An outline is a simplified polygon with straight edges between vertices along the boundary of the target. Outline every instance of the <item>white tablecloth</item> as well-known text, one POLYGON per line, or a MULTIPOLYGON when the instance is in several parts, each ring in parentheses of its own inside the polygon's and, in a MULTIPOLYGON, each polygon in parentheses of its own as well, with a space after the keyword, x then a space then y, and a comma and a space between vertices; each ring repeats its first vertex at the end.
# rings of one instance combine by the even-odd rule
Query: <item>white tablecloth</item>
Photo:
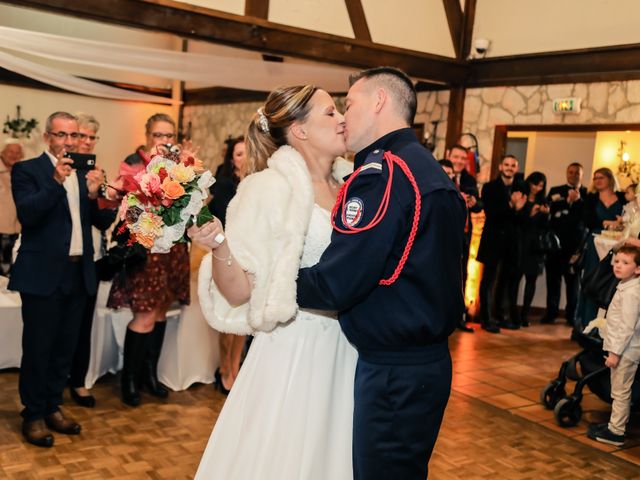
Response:
POLYGON ((594 234, 594 243, 599 259, 602 260, 608 253, 611 249, 618 245, 623 243, 624 240, 620 239, 615 239, 598 234, 594 234))
POLYGON ((21 343, 22 333, 21 304, 19 293, 11 292, 0 292, 0 369, 20 367, 21 358, 21 343))
MULTIPOLYGON (((158 377, 163 384, 175 391, 184 390, 194 383, 212 383, 219 356, 218 351, 217 333, 209 327, 201 312, 197 297, 195 282, 191 286, 191 305, 169 311, 164 342, 158 366, 158 377)), ((99 288, 92 331, 90 364, 85 382, 86 388, 91 388, 97 379, 108 372, 115 373, 122 368, 122 356, 127 325, 132 318, 132 314, 129 309, 111 310, 106 308, 110 284, 102 281, 99 288)))
MULTIPOLYGON (((172 310, 169 315, 165 337, 158 368, 158 376, 162 383, 173 390, 184 390, 195 382, 212 383, 219 358, 217 333, 209 327, 201 312, 195 282, 191 286, 192 298, 191 305, 172 310)), ((108 372, 116 373, 122 366, 122 354, 127 324, 132 318, 131 312, 127 309, 115 311, 106 308, 110 284, 102 281, 99 287, 91 339, 91 352, 89 368, 85 382, 86 388, 91 388, 97 379, 108 372)), ((22 323, 20 298, 18 293, 0 291, 0 368, 20 367, 21 358, 22 323)))

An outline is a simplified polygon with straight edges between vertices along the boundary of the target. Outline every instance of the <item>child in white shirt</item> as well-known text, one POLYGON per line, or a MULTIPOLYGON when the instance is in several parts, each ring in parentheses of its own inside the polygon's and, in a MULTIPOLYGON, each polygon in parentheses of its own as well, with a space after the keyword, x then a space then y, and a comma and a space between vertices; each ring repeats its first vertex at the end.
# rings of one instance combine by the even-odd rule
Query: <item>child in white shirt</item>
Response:
POLYGON ((618 250, 613 259, 613 273, 620 281, 606 314, 606 328, 603 347, 608 354, 604 364, 610 368, 612 407, 609 423, 590 426, 588 436, 598 441, 618 446, 623 445, 625 440, 625 428, 629 419, 632 387, 640 358, 640 248, 626 245, 618 250))

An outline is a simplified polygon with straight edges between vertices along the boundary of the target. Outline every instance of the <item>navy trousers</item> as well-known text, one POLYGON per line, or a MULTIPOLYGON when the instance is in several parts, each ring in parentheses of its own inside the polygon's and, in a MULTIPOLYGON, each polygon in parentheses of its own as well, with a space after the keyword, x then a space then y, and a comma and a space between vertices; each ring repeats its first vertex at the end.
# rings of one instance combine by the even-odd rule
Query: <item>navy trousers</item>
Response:
POLYGON ((52 296, 43 296, 21 293, 23 322, 22 353, 19 381, 19 390, 22 403, 25 407, 21 414, 26 421, 37 420, 57 411, 63 400, 63 394, 77 342, 81 322, 88 296, 85 288, 81 262, 70 263, 65 271, 65 277, 52 296))
POLYGON ((435 444, 450 393, 452 369, 450 356, 448 350, 443 357, 426 364, 414 365, 389 365, 370 363, 359 358, 356 369, 353 444, 353 458, 354 480, 425 480, 428 475, 428 462, 435 444))

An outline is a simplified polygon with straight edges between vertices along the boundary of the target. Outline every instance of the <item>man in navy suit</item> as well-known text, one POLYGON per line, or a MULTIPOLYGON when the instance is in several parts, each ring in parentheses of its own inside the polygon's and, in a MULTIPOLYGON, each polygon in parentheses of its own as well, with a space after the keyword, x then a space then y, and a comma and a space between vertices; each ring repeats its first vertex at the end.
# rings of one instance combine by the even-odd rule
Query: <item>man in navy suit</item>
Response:
POLYGON ((79 434, 81 429, 80 425, 64 417, 60 408, 84 308, 89 295, 95 294, 97 284, 91 236, 91 224, 105 230, 114 219, 114 211, 99 210, 96 199, 105 176, 98 170, 85 171, 72 169, 72 160, 63 156, 70 151, 75 151, 78 140, 78 126, 75 116, 65 112, 56 112, 47 119, 44 137, 47 149, 38 157, 16 164, 12 171, 12 191, 19 221, 22 225, 21 244, 8 288, 21 292, 23 329, 19 390, 23 406, 23 434, 28 442, 41 447, 51 447, 55 441, 50 429, 63 434, 79 434))

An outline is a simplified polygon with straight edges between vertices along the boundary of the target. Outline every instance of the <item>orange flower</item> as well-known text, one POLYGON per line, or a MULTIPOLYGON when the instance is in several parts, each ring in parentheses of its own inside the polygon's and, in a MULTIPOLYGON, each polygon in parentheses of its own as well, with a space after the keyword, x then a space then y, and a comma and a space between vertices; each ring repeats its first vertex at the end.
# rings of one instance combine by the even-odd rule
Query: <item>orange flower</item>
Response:
POLYGON ((140 244, 146 248, 150 250, 153 246, 155 241, 155 237, 152 235, 147 235, 140 233, 136 233, 135 236, 135 240, 140 244))
POLYGON ((176 181, 172 180, 168 177, 162 183, 161 187, 166 196, 171 199, 175 199, 179 198, 185 194, 185 191, 181 184, 176 181))

